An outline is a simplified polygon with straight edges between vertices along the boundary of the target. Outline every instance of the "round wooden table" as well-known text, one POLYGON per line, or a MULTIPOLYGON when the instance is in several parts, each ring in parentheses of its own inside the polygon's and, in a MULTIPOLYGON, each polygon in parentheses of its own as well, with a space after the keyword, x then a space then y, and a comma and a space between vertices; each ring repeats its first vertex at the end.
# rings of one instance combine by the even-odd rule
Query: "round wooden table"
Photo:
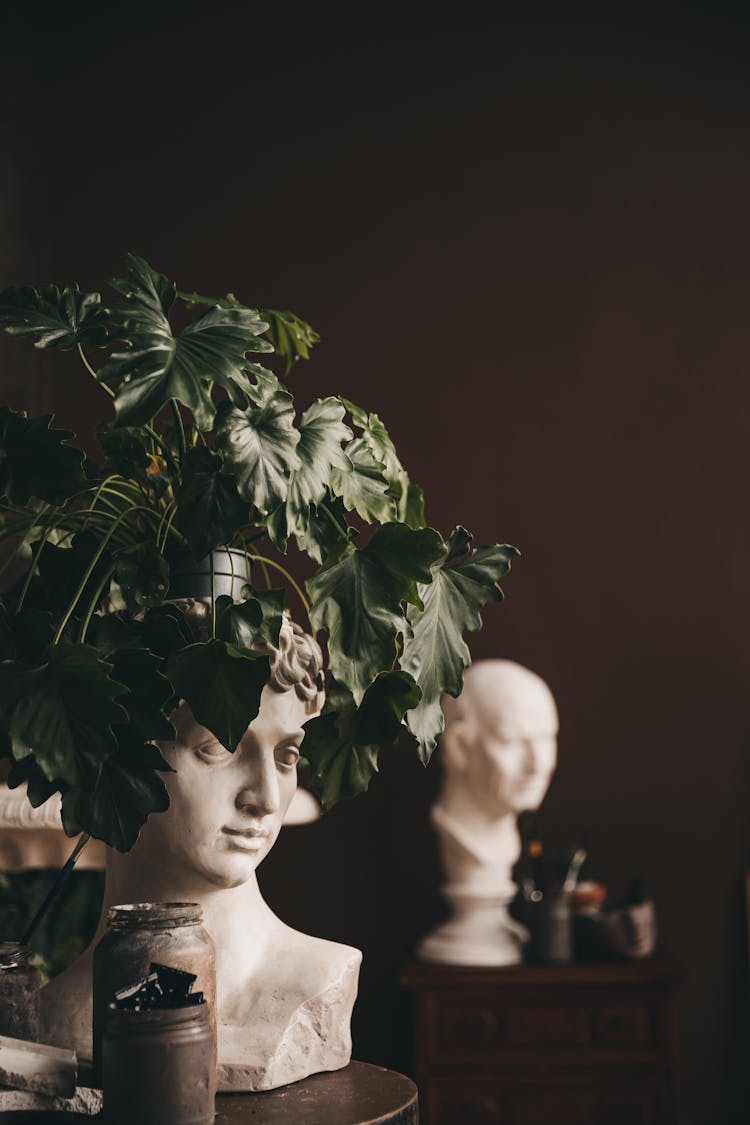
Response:
POLYGON ((352 1062, 342 1070, 316 1075, 301 1081, 269 1092, 252 1094, 219 1094, 216 1100, 216 1125, 350 1125, 418 1125, 418 1089, 411 1080, 397 1072, 361 1062, 352 1062))
MULTIPOLYGON (((410 1079, 396 1072, 366 1063, 352 1062, 342 1070, 316 1075, 288 1086, 264 1093, 219 1094, 216 1099, 215 1125, 346 1125, 418 1125, 418 1099, 416 1086, 410 1079)), ((101 1118, 62 1113, 15 1111, 0 1114, 0 1125, 95 1125, 101 1118)))

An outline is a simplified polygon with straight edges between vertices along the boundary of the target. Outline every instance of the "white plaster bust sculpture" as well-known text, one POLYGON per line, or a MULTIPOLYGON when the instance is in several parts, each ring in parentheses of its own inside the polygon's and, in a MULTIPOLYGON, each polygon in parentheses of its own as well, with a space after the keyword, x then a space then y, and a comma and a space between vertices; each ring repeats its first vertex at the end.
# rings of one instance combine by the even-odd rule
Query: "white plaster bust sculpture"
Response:
POLYGON ((463 691, 457 700, 446 696, 442 702, 447 724, 441 743, 444 778, 440 794, 430 814, 438 835, 446 883, 442 887, 453 915, 422 942, 418 955, 426 960, 462 965, 498 966, 520 962, 524 931, 506 911, 517 891, 511 872, 521 853, 516 817, 520 812, 540 807, 556 764, 557 709, 549 688, 536 674, 508 660, 481 660, 466 671, 463 691))
POLYGON ((345 1067, 351 1055, 350 1017, 356 995, 361 953, 353 948, 296 932, 278 919, 261 897, 255 871, 275 842, 297 786, 296 764, 303 735, 302 724, 322 707, 322 657, 316 641, 285 620, 278 650, 270 649, 273 676, 263 692, 260 711, 233 754, 228 753, 183 704, 173 716, 178 740, 161 748, 176 772, 164 776, 172 800, 168 812, 151 816, 130 854, 108 851, 103 911, 96 937, 83 956, 42 991, 42 1016, 49 1043, 75 1047, 83 1057, 91 1057, 91 966, 93 947, 104 929, 107 909, 116 904, 152 901, 193 901, 203 906, 204 924, 216 945, 219 1089, 241 1091, 271 1089, 317 1072, 345 1067))

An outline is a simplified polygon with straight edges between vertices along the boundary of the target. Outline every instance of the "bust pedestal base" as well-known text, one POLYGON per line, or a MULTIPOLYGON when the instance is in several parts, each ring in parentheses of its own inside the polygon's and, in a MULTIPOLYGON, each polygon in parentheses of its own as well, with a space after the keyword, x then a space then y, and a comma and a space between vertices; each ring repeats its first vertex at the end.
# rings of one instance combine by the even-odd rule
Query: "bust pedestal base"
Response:
POLYGON ((522 960, 522 944, 528 935, 525 929, 509 916, 505 902, 479 895, 453 893, 449 895, 453 911, 452 917, 425 938, 417 952, 420 960, 460 966, 498 967, 517 964, 522 960))

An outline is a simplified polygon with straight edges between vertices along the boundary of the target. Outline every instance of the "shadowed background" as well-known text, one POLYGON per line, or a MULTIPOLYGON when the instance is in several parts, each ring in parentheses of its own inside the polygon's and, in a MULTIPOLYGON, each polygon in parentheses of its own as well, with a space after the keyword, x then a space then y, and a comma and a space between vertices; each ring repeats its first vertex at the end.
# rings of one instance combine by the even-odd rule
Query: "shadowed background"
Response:
MULTIPOLYGON (((563 848, 587 833, 597 871, 615 892, 641 873, 658 905, 663 941, 687 967, 681 1002, 682 1101, 692 1125, 744 1120, 748 983, 742 883, 748 857, 750 705, 748 701, 748 316, 750 288, 750 102, 747 30, 737 11, 721 6, 592 18, 525 5, 294 10, 186 6, 145 17, 134 8, 71 23, 40 8, 27 17, 0 16, 4 139, 0 152, 0 283, 53 281, 97 289, 134 250, 187 289, 236 293, 242 301, 296 310, 322 333, 314 359, 295 370, 291 384, 300 405, 321 394, 342 393, 383 417, 413 478, 426 488, 428 521, 446 533, 460 520, 480 542, 511 541, 524 553, 505 582, 506 603, 488 609, 472 655, 515 658, 548 679, 561 713, 560 766, 539 819, 546 840, 563 848)), ((410 751, 398 748, 386 755, 368 796, 337 808, 317 826, 287 830, 261 872, 265 893, 287 922, 362 947, 366 955, 354 1024, 355 1056, 409 1070, 409 1009, 394 980, 417 940, 441 914, 437 857, 426 813, 439 781, 439 760, 423 771, 410 751)), ((2 399, 16 407, 55 410, 58 422, 82 433, 110 409, 77 363, 5 338, 0 341, 2 399)))

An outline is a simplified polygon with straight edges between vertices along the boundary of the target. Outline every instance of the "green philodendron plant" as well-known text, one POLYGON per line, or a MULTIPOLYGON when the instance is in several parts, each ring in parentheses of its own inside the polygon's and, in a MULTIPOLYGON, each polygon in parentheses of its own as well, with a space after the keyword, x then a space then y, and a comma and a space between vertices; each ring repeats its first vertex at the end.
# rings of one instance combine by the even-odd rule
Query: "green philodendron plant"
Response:
POLYGON ((257 714, 270 660, 257 650, 256 637, 277 642, 286 592, 299 599, 315 632, 326 631, 329 682, 324 713, 307 722, 302 751, 311 786, 325 806, 366 789, 377 766, 378 750, 407 730, 426 764, 442 729, 441 693, 459 694, 470 657, 462 633, 481 627, 481 607, 502 597, 498 584, 517 552, 510 546, 471 547, 471 535, 460 526, 446 538, 424 524, 422 492, 409 480, 383 422, 342 397, 317 398, 297 417, 292 396, 277 374, 248 356, 269 357, 284 378, 319 338, 309 326, 291 313, 245 307, 232 295, 216 300, 184 292, 138 257, 130 255, 125 277, 109 283, 118 295, 105 306, 99 293, 12 286, 0 292, 0 321, 12 335, 29 337, 39 349, 77 349, 84 366, 114 407, 114 418, 98 431, 99 464, 70 443, 75 434, 52 427, 52 420, 0 407, 0 531, 7 582, 0 611, 0 756, 10 760, 9 785, 24 783, 34 806, 61 792, 63 827, 70 836, 85 832, 124 852, 132 846, 148 816, 169 806, 161 773, 169 769, 156 744, 175 735, 168 715, 181 697, 230 752, 257 714), (239 548, 263 576, 263 586, 246 585, 241 603, 225 595, 214 599, 209 639, 197 641, 184 614, 169 596, 169 556, 173 548, 189 548, 198 560, 219 548, 239 548), (281 563, 291 538, 316 566, 303 591, 281 563), (169 320, 177 301, 194 317, 178 332, 169 320), (107 349, 103 363, 93 363, 94 349, 107 349), (282 575, 282 588, 273 588, 271 575, 282 575))

